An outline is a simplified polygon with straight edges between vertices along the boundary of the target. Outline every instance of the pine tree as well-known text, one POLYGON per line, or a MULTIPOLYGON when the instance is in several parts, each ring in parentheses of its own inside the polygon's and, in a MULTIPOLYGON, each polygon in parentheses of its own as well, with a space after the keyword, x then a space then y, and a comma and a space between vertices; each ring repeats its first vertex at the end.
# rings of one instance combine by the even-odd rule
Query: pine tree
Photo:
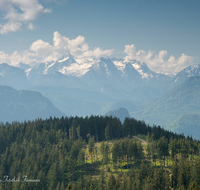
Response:
POLYGON ((106 140, 110 140, 110 132, 108 124, 105 129, 105 138, 106 140))
POLYGON ((80 166, 84 164, 85 162, 85 152, 82 148, 79 152, 78 159, 78 165, 80 166))
POLYGON ((174 189, 176 189, 178 184, 178 166, 176 158, 174 162, 174 164, 173 162, 171 173, 172 171, 171 182, 171 187, 174 189))
POLYGON ((171 153, 171 157, 174 158, 178 152, 178 148, 177 139, 172 139, 171 137, 170 142, 169 148, 171 153))
POLYGON ((104 167, 104 154, 105 146, 105 142, 103 141, 102 143, 101 141, 100 150, 102 157, 102 161, 104 167))
POLYGON ((89 149, 89 153, 91 156, 91 161, 93 162, 94 146, 95 145, 94 140, 94 136, 93 136, 89 138, 89 142, 88 145, 89 149))
POLYGON ((191 178, 190 167, 187 161, 184 158, 180 159, 180 161, 178 167, 178 186, 179 188, 183 186, 187 189, 191 178))
POLYGON ((115 186, 116 182, 115 178, 112 173, 109 177, 109 178, 106 185, 106 190, 113 190, 115 186))
POLYGON ((103 162, 104 164, 102 165, 106 165, 106 169, 107 169, 107 165, 109 161, 109 155, 110 153, 109 148, 109 144, 107 143, 105 144, 104 153, 103 162))
POLYGON ((119 149, 119 145, 117 141, 115 141, 112 148, 112 157, 113 163, 117 164, 118 158, 119 149))
POLYGON ((83 189, 84 185, 83 178, 81 177, 83 176, 79 177, 77 184, 77 189, 83 189))
POLYGON ((150 158, 151 156, 151 148, 149 143, 148 142, 146 146, 147 158, 150 158))
POLYGON ((100 190, 103 190, 104 188, 105 178, 105 174, 103 169, 102 168, 98 181, 99 181, 99 185, 98 186, 100 190))
POLYGON ((139 143, 137 145, 138 149, 137 147, 138 151, 138 158, 140 161, 141 164, 141 161, 144 156, 143 148, 140 140, 139 143))
POLYGON ((77 130, 77 134, 79 141, 80 139, 80 126, 79 124, 76 130, 77 130))
POLYGON ((135 158, 135 166, 136 168, 136 164, 138 157, 138 148, 137 143, 134 139, 134 141, 131 145, 131 156, 135 158))
POLYGON ((56 188, 56 190, 60 190, 60 186, 61 186, 59 181, 56 188))
POLYGON ((64 181, 63 183, 62 181, 60 190, 65 190, 64 181))
POLYGON ((48 180, 48 182, 49 186, 48 184, 49 189, 53 189, 56 188, 58 181, 59 173, 58 175, 57 169, 57 165, 55 162, 50 169, 47 176, 48 180))
POLYGON ((130 157, 130 153, 129 148, 130 150, 129 146, 130 148, 130 142, 129 138, 125 138, 124 141, 125 148, 124 146, 125 150, 124 153, 126 157, 127 165, 127 170, 128 168, 128 162, 130 157))
POLYGON ((195 161, 195 163, 193 167, 194 167, 196 172, 195 173, 196 180, 198 185, 200 185, 200 157, 198 157, 195 161))
POLYGON ((164 156, 164 168, 165 166, 165 157, 168 156, 169 153, 168 148, 168 144, 167 139, 166 139, 163 137, 159 139, 157 146, 157 152, 160 159, 164 156))
POLYGON ((152 155, 152 159, 154 163, 155 161, 155 167, 156 165, 156 157, 157 159, 156 150, 156 145, 153 141, 150 145, 152 155))
POLYGON ((192 181, 194 182, 190 182, 188 189, 189 190, 199 190, 200 187, 199 186, 196 181, 192 181))
POLYGON ((158 190, 165 189, 167 181, 166 175, 165 174, 163 168, 159 168, 156 172, 155 170, 153 181, 153 188, 154 190, 158 190))

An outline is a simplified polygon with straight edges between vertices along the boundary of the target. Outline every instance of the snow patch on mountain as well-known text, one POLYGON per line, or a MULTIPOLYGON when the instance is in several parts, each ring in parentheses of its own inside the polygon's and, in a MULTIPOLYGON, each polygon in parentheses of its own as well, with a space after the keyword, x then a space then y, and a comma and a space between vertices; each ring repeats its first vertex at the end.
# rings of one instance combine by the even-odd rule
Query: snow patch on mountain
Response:
POLYGON ((45 70, 43 72, 45 75, 49 73, 48 72, 49 68, 50 68, 54 65, 55 65, 56 62, 51 63, 53 64, 45 63, 45 70), (49 65, 48 66, 48 64, 49 64, 49 65))
POLYGON ((67 57, 61 60, 58 60, 59 63, 61 63, 69 59, 69 57, 67 57))
POLYGON ((129 61, 134 68, 139 72, 143 80, 144 79, 149 79, 154 77, 152 74, 152 72, 147 66, 144 62, 139 62, 135 60, 131 60, 133 61, 129 61))
POLYGON ((199 65, 191 65, 191 70, 194 70, 195 68, 199 68, 199 65))
POLYGON ((113 61, 114 65, 118 68, 117 69, 124 73, 124 69, 126 65, 123 61, 119 60, 121 61, 113 61))
MULTIPOLYGON (((109 76, 111 75, 111 71, 109 70, 108 65, 104 62, 103 61, 103 65, 106 70, 106 75, 109 76)), ((100 65, 99 63, 99 67, 100 69, 100 65)))
POLYGON ((152 77, 154 76, 147 74, 149 73, 144 73, 142 69, 141 70, 141 65, 137 64, 139 63, 135 63, 131 65, 139 72, 142 77, 142 79, 145 79, 143 78, 148 79, 150 75, 152 77))
POLYGON ((90 58, 91 59, 79 59, 73 60, 73 64, 72 61, 66 66, 62 66, 58 71, 65 75, 69 75, 77 77, 81 77, 87 73, 92 66, 93 65, 94 65, 99 62, 99 60, 95 60, 90 58))
POLYGON ((69 75, 79 77, 83 76, 89 69, 91 66, 88 67, 88 64, 82 64, 74 63, 72 64, 68 67, 65 66, 60 69, 59 72, 60 72, 65 75, 69 75))
POLYGON ((29 74, 32 69, 33 68, 30 68, 25 71, 26 76, 29 76, 29 74))
POLYGON ((174 81, 175 84, 179 78, 178 76, 174 81))

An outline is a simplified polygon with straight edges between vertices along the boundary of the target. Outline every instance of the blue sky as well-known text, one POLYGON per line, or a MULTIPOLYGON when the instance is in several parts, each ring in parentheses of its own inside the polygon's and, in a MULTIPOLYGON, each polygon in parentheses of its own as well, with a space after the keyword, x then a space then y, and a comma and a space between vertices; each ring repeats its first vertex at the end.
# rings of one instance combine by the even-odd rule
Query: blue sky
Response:
POLYGON ((130 59, 146 62, 149 68, 157 72, 168 73, 175 73, 187 66, 193 64, 200 64, 200 1, 198 0, 134 0, 73 0, 31 0, 27 1, 21 0, 0 0, 0 63, 7 62, 13 65, 17 65, 20 61, 29 64, 42 61, 50 61, 58 59, 66 53, 70 53, 78 59, 84 60, 90 58, 97 59, 102 56, 105 57, 114 57, 130 59))

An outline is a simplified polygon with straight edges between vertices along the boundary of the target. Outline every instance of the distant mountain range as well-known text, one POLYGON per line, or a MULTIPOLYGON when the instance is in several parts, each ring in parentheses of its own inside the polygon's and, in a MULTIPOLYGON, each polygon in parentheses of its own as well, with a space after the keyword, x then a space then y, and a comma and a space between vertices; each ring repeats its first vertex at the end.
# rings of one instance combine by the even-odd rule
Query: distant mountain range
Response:
POLYGON ((28 65, 21 63, 16 68, 5 63, 0 65, 0 85, 6 85, 18 90, 27 89, 25 90, 39 91, 41 95, 49 99, 52 103, 56 107, 68 116, 104 115, 107 112, 121 108, 127 109, 130 115, 135 118, 143 120, 150 124, 156 124, 165 127, 169 126, 171 123, 184 114, 200 114, 199 101, 198 97, 200 92, 198 87, 200 78, 196 77, 200 75, 200 65, 192 65, 182 70, 174 76, 170 76, 156 73, 150 70, 146 64, 135 60, 131 60, 112 58, 106 58, 82 60, 75 60, 70 54, 57 61, 48 63, 41 63, 32 67, 28 65))
POLYGON ((53 85, 58 85, 58 82, 63 84, 66 87, 73 87, 69 85, 72 84, 76 87, 80 87, 85 88, 90 87, 98 89, 104 85, 110 85, 115 88, 120 89, 130 89, 143 86, 150 85, 154 85, 163 84, 165 82, 171 81, 171 77, 164 75, 155 73, 149 69, 145 63, 141 63, 136 61, 128 61, 121 59, 117 59, 101 58, 98 60, 91 60, 86 63, 79 63, 74 60, 71 56, 55 62, 46 63, 42 63, 32 68, 24 67, 24 64, 19 64, 19 68, 24 69, 25 72, 30 83, 36 85, 41 84, 52 84, 49 78, 54 79, 57 83, 53 82, 53 85), (69 82, 63 82, 68 80, 70 80, 70 84, 69 82))
POLYGON ((18 67, 13 67, 5 63, 0 65, 0 80, 1 84, 9 85, 18 89, 23 88, 27 88, 27 85, 32 86, 64 86, 68 88, 78 88, 90 90, 92 89, 99 90, 106 85, 110 85, 113 89, 122 89, 128 91, 133 89, 146 87, 149 86, 154 88, 161 93, 165 92, 170 89, 184 82, 188 77, 192 76, 196 76, 200 75, 200 65, 193 65, 188 67, 184 69, 176 75, 172 77, 154 72, 150 70, 144 62, 140 62, 133 60, 128 61, 124 59, 108 58, 103 58, 91 60, 85 60, 82 63, 81 60, 76 60, 70 55, 69 55, 57 61, 53 62, 45 63, 41 63, 33 67, 22 63, 19 64, 18 67))

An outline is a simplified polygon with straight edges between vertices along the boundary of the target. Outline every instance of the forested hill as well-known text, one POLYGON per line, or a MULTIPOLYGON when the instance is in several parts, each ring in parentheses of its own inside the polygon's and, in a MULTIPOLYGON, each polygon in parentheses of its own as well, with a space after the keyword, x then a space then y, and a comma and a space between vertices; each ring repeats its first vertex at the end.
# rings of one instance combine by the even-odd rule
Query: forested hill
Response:
POLYGON ((131 137, 135 135, 140 134, 147 135, 149 131, 149 133, 154 135, 154 140, 158 140, 159 138, 163 136, 169 140, 171 138, 184 138, 184 136, 175 134, 164 129, 159 126, 155 126, 151 127, 148 125, 146 125, 144 121, 139 121, 133 118, 126 118, 123 125, 118 118, 109 116, 93 116, 89 117, 72 117, 52 118, 44 120, 40 119, 33 121, 26 121, 21 123, 17 122, 14 122, 11 124, 4 125, 2 122, 0 130, 0 142, 1 150, 7 146, 14 142, 22 143, 24 139, 30 141, 31 139, 36 143, 40 142, 37 136, 43 134, 44 138, 42 140, 42 144, 49 142, 56 143, 60 137, 55 135, 58 132, 64 135, 65 134, 64 138, 76 140, 80 137, 87 142, 88 140, 88 136, 94 136, 96 142, 101 142, 101 141, 117 139, 127 137, 131 137))
POLYGON ((188 190, 191 186, 200 187, 200 178, 199 174, 200 168, 200 159, 198 158, 200 147, 199 141, 194 140, 190 137, 185 138, 183 135, 178 135, 165 130, 158 126, 150 127, 143 122, 130 118, 126 118, 123 126, 119 119, 106 116, 92 116, 84 118, 75 117, 65 118, 52 118, 44 120, 39 119, 34 121, 29 121, 21 123, 14 123, 5 125, 1 122, 0 133, 0 189, 27 189, 31 190, 40 189, 78 189, 150 189, 166 189, 183 187, 188 190), (146 138, 147 143, 142 144, 132 138, 137 135, 146 138), (27 176, 28 179, 39 180, 31 183, 23 182, 23 176, 27 176), (17 178, 22 180, 16 182, 17 178), (9 178, 4 177, 9 175, 9 178))

